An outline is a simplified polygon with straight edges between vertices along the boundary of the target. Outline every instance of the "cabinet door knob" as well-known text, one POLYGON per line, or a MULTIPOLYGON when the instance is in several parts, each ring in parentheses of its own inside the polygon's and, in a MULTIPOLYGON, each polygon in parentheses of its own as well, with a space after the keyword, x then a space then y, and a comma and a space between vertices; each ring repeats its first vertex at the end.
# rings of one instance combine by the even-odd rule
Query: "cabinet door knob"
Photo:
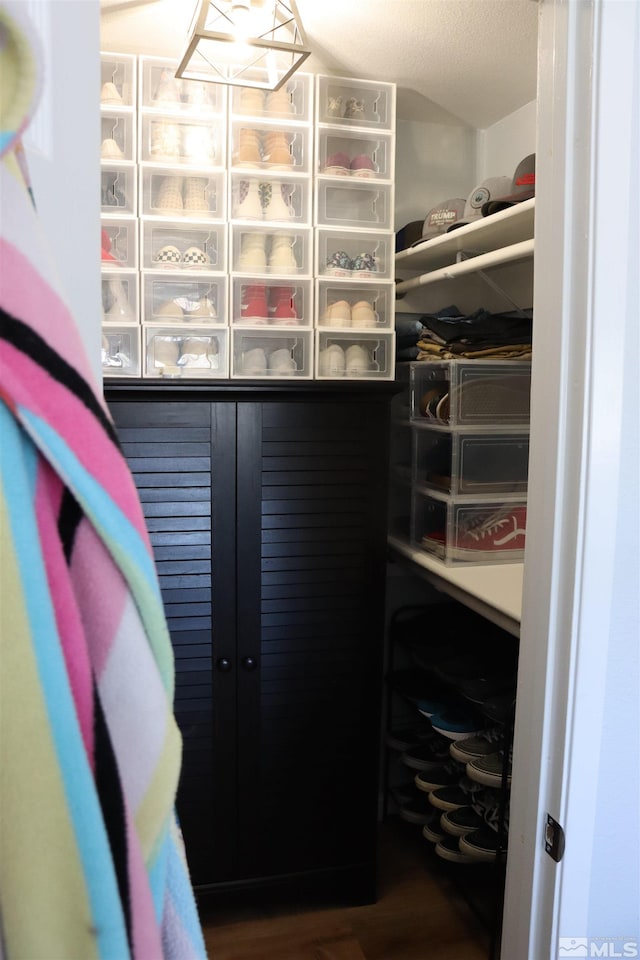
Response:
POLYGON ((257 661, 255 657, 247 656, 242 659, 242 665, 245 670, 250 671, 256 670, 257 665, 257 661))
POLYGON ((231 660, 227 658, 219 658, 216 663, 217 669, 221 672, 228 672, 231 670, 232 666, 231 660))

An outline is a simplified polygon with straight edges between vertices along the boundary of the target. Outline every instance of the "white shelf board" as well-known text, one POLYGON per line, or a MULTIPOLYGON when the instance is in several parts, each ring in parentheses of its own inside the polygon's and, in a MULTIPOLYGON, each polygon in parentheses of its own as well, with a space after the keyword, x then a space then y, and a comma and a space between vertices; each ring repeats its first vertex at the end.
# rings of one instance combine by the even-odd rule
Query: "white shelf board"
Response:
POLYGON ((396 288, 397 293, 405 293, 428 284, 448 280, 453 280, 485 270, 532 257, 534 252, 534 239, 529 239, 470 258, 417 276, 397 283, 396 288))
POLYGON ((522 601, 523 563, 490 565, 448 566, 437 559, 411 545, 407 540, 393 536, 388 536, 388 546, 408 562, 412 571, 440 590, 515 636, 519 636, 522 601))
POLYGON ((423 242, 411 248, 397 253, 395 260, 397 274, 422 274, 455 263, 456 254, 463 252, 470 254, 482 254, 534 238, 535 197, 489 216, 473 222, 450 232, 423 242))

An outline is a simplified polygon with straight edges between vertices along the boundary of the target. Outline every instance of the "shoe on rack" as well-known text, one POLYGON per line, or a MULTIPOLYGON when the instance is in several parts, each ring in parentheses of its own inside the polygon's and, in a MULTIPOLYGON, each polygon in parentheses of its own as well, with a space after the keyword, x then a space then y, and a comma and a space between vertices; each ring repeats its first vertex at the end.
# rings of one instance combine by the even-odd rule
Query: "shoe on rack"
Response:
POLYGON ((376 314, 371 303, 367 301, 360 301, 353 305, 351 312, 352 322, 352 327, 372 329, 376 327, 376 314))
POLYGON ((331 377, 344 376, 345 372, 345 356, 343 348, 338 344, 330 344, 319 352, 318 361, 318 371, 321 376, 327 376, 331 377))
POLYGON ((346 300, 341 300, 328 304, 324 315, 321 321, 322 325, 340 328, 351 326, 351 306, 346 300))
POLYGON ((293 250, 293 238, 288 235, 283 235, 275 234, 272 239, 270 252, 268 262, 269 269, 274 273, 296 273, 298 269, 298 265, 293 250))
POLYGON ((434 735, 432 731, 432 739, 420 745, 412 745, 402 753, 402 762, 407 766, 415 770, 430 772, 439 768, 451 758, 447 746, 448 742, 438 735, 434 735))
POLYGON ((202 296, 197 301, 185 299, 183 304, 184 316, 185 320, 192 320, 208 322, 214 322, 217 318, 217 312, 215 307, 211 300, 206 296, 202 296))
POLYGON ((150 139, 150 155, 152 160, 163 162, 179 162, 181 155, 181 137, 179 125, 165 120, 155 120, 151 122, 150 139))
POLYGON ((327 259, 324 270, 325 275, 340 277, 351 277, 352 273, 352 261, 348 254, 342 250, 333 252, 327 259))
POLYGON ((274 168, 287 169, 294 165, 294 158, 292 153, 291 144, 287 137, 284 133, 273 132, 263 135, 263 161, 274 168))
POLYGON ((460 778, 460 771, 451 769, 453 765, 447 765, 443 764, 430 770, 424 770, 417 773, 414 779, 415 786, 423 792, 428 794, 443 787, 456 786, 460 778))
POLYGON ((351 262, 351 274, 354 279, 368 278, 369 275, 377 272, 377 266, 375 257, 369 253, 364 252, 357 255, 351 262))
POLYGON ((509 759, 504 757, 503 752, 495 752, 485 756, 472 759, 466 765, 466 774, 473 780, 484 785, 498 788, 502 786, 504 769, 506 764, 506 774, 507 784, 511 785, 511 763, 509 759))
POLYGON ((159 106, 163 105, 172 106, 181 102, 181 80, 177 79, 170 69, 166 68, 161 71, 159 82, 153 95, 153 106, 159 106))
POLYGON ((433 807, 429 804, 428 799, 424 794, 418 794, 413 790, 412 795, 402 803, 398 804, 399 809, 398 812, 400 817, 407 822, 418 825, 425 825, 431 821, 435 821, 434 812, 433 807))
POLYGON ((288 348, 278 348, 270 353, 268 357, 268 371, 273 376, 290 376, 295 374, 297 368, 294 360, 288 348))
POLYGON ((485 724, 472 712, 459 707, 452 707, 431 716, 431 722, 434 730, 451 740, 465 739, 471 736, 478 735, 484 728, 485 724))
POLYGON ((325 110, 327 118, 342 118, 344 113, 344 100, 342 96, 328 96, 325 110))
POLYGON ((294 108, 291 93, 285 84, 277 90, 267 92, 266 97, 266 112, 272 115, 289 115, 294 112, 294 108))
POLYGON ((260 186, 260 195, 265 219, 271 221, 289 221, 295 215, 290 203, 290 194, 286 195, 288 189, 284 184, 280 185, 267 182, 263 182, 260 186))
POLYGON ((249 114, 263 114, 265 107, 264 99, 265 95, 263 89, 248 87, 241 87, 239 94, 239 101, 238 108, 239 112, 249 114))
POLYGON ((295 288, 291 287, 271 287, 269 295, 269 319, 272 324, 285 325, 298 325, 300 322, 295 306, 295 288))
POLYGON ((328 156, 324 167, 321 172, 322 174, 338 176, 350 176, 351 159, 345 152, 337 152, 328 156))
POLYGON ((214 352, 211 338, 207 337, 194 337, 183 340, 180 357, 177 364, 182 367, 210 369, 214 366, 210 354, 214 352))
POLYGON ((356 343, 349 346, 346 351, 346 374, 349 376, 360 376, 368 373, 371 366, 371 358, 368 350, 360 344, 356 343))
POLYGON ((345 107, 344 114, 344 119, 350 119, 361 122, 364 122, 365 114, 365 106, 364 101, 354 97, 352 97, 347 100, 345 107))
POLYGON ((433 732, 430 723, 419 720, 415 722, 409 723, 393 728, 386 733, 385 743, 388 748, 403 753, 417 748, 423 745, 433 747, 442 743, 442 738, 433 732))
POLYGON ((180 355, 180 346, 179 342, 175 337, 155 335, 152 342, 153 364, 154 368, 160 369, 177 367, 178 360, 180 355))
POLYGON ((205 125, 183 125, 181 131, 181 155, 189 164, 206 166, 215 162, 215 147, 211 128, 205 125))
POLYGON ((441 810, 447 811, 466 806, 473 805, 474 798, 483 792, 480 785, 470 780, 464 774, 459 780, 458 785, 446 786, 432 791, 428 794, 431 804, 441 810))
POLYGON ((191 106, 199 109, 212 107, 213 105, 208 83, 199 81, 182 79, 182 90, 183 102, 191 106))
MULTIPOLYGON (((477 830, 470 832, 459 838, 459 847, 462 853, 477 861, 490 862, 495 861, 498 855, 499 837, 496 831, 487 826, 483 826, 477 830)), ((506 852, 506 849, 500 852, 506 852)))
POLYGON ((474 736, 468 738, 452 741, 449 746, 450 755, 456 760, 465 764, 471 760, 489 755, 495 752, 498 745, 502 743, 504 738, 504 731, 499 727, 491 727, 474 736))
POLYGON ((267 371, 267 363, 265 349, 257 347, 249 349, 242 354, 241 365, 242 373, 246 375, 258 377, 265 376, 267 371))
POLYGON ((131 307, 123 284, 119 276, 111 276, 107 282, 108 291, 111 301, 111 305, 104 315, 106 320, 110 322, 132 322, 137 320, 131 307))
POLYGON ((267 267, 266 244, 266 234, 255 232, 243 232, 241 236, 241 243, 237 269, 241 272, 253 274, 265 274, 267 267))
POLYGON ((485 822, 482 816, 470 806, 467 806, 443 812, 440 817, 440 825, 445 832, 453 836, 459 837, 485 826, 485 822))
POLYGON ((488 510, 484 508, 479 509, 475 516, 467 519, 460 525, 461 530, 451 552, 453 558, 465 560, 489 559, 497 554, 519 553, 524 550, 526 535, 526 506, 511 507, 506 504, 496 509, 488 510))
POLYGON ((119 160, 124 159, 124 153, 114 138, 106 138, 101 145, 101 159, 119 160))
POLYGON ((260 167, 262 161, 261 140, 257 131, 243 128, 239 133, 239 137, 237 153, 234 161, 237 166, 260 167))
POLYGON ((184 313, 181 306, 173 299, 163 303, 153 311, 154 318, 160 318, 167 321, 175 320, 184 321, 184 313))
POLYGON ((477 858, 471 855, 467 852, 461 849, 458 838, 451 836, 445 836, 435 847, 435 853, 441 858, 449 862, 459 864, 470 864, 477 862, 477 858))
POLYGON ((495 723, 506 723, 513 717, 515 708, 516 699, 515 692, 511 690, 488 699, 479 703, 478 707, 483 714, 495 723))
POLYGON ((439 822, 440 818, 437 812, 432 812, 431 816, 426 822, 423 827, 422 832, 423 837, 431 843, 437 844, 445 840, 446 835, 442 829, 439 822))

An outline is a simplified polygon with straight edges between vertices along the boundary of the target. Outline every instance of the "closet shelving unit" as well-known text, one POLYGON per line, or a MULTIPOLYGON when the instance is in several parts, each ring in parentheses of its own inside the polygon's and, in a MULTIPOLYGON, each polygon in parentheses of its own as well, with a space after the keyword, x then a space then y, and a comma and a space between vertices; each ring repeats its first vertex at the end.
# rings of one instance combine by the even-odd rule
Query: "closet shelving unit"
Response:
MULTIPOLYGON (((475 275, 481 276, 495 289, 499 289, 499 269, 521 261, 526 265, 533 262, 535 202, 533 198, 396 254, 397 295, 402 296, 443 281, 465 280, 475 275)), ((522 589, 523 563, 489 565, 449 566, 412 545, 408 537, 392 532, 387 540, 397 559, 441 591, 474 610, 515 636, 519 635, 522 589)))

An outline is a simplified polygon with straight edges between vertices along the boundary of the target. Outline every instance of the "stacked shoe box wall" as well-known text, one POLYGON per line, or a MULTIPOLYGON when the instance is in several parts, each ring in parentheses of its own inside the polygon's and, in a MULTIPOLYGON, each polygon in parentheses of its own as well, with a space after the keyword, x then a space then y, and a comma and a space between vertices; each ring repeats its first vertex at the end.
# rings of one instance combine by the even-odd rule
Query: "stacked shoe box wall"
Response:
POLYGON ((271 93, 251 87, 230 89, 230 122, 228 144, 231 276, 231 375, 236 378, 277 377, 311 378, 313 374, 313 306, 311 202, 313 141, 313 90, 311 74, 296 74, 285 87, 271 93))
POLYGON ((321 379, 391 379, 394 371, 394 239, 395 85, 319 75, 316 79, 316 105, 317 115, 314 188, 314 219, 316 239, 316 378, 321 379))
POLYGON ((410 532, 412 543, 448 563, 520 562, 524 556, 529 439, 530 362, 448 360, 437 362, 415 362, 410 364, 410 388, 412 444, 412 495, 410 532))
POLYGON ((141 361, 139 311, 139 272, 137 205, 137 190, 136 57, 120 54, 103 53, 101 59, 101 196, 102 258, 101 262, 103 323, 102 332, 102 364, 105 375, 141 376, 141 361))
POLYGON ((139 58, 139 177, 141 276, 144 372, 147 377, 227 377, 229 352, 226 203, 227 197, 226 150, 227 132, 227 92, 219 85, 175 79, 175 64, 155 58, 139 58))
MULTIPOLYGON (((130 255, 105 269, 122 274, 127 310, 117 315, 108 312, 115 297, 106 286, 102 368, 106 376, 247 378, 394 379, 393 181, 395 146, 395 85, 297 73, 280 92, 176 80, 174 63, 158 58, 103 54, 103 101, 107 83, 113 85, 131 125, 120 155, 103 157, 103 218, 115 219, 108 193, 113 176, 118 217, 126 224, 119 235, 130 255), (104 339, 117 318, 127 340, 104 339), (346 156, 348 167, 336 170, 335 154, 346 156)), ((112 130, 104 128, 102 151, 109 150, 112 130)), ((103 117, 116 107, 102 102, 103 117)))

